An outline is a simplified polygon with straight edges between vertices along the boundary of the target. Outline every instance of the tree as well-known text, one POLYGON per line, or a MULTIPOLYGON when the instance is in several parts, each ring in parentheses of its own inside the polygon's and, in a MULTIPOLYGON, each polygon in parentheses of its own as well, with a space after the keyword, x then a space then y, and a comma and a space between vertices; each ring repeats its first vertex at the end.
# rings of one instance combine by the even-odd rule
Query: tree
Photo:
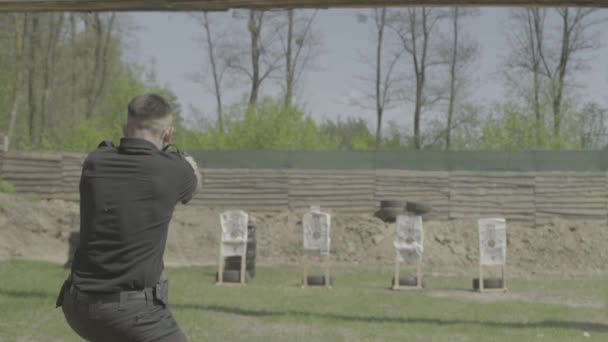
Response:
POLYGON ((580 137, 580 146, 584 149, 600 149, 606 147, 608 140, 608 131, 606 125, 607 123, 608 109, 594 102, 590 102, 585 104, 581 111, 576 114, 575 119, 580 127, 579 133, 580 137))
POLYGON ((369 150, 374 148, 374 137, 370 131, 365 121, 361 118, 347 118, 345 121, 339 118, 335 121, 327 120, 319 125, 320 134, 335 143, 337 149, 352 150, 369 150))
POLYGON ((145 69, 122 59, 122 45, 120 40, 128 35, 128 17, 109 14, 99 15, 102 34, 97 29, 95 16, 88 14, 29 13, 0 15, 0 80, 0 131, 6 131, 10 139, 10 149, 46 149, 87 151, 95 147, 101 140, 111 138, 117 139, 124 119, 124 105, 134 95, 156 86, 155 80, 146 79, 145 69), (92 80, 92 71, 96 68, 97 78, 92 80), (95 104, 87 108, 94 97, 95 104))
POLYGON ((300 76, 311 64, 314 59, 317 55, 320 44, 320 40, 312 28, 318 12, 315 10, 309 15, 304 15, 298 16, 294 9, 288 9, 286 15, 286 29, 279 30, 281 38, 283 52, 285 60, 285 77, 283 102, 286 107, 291 107, 293 102, 295 87, 300 76))
MULTIPOLYGON (((223 108, 223 100, 222 98, 224 77, 228 68, 225 59, 222 59, 222 54, 221 50, 222 46, 218 46, 219 42, 225 37, 224 33, 215 37, 212 23, 207 12, 203 12, 202 16, 197 16, 197 18, 203 27, 204 31, 204 36, 203 40, 207 51, 208 64, 210 65, 213 82, 212 92, 216 101, 217 124, 220 131, 224 131, 223 108)), ((197 81, 204 83, 203 78, 199 74, 197 81)))
POLYGON ((390 26, 399 38, 404 49, 409 56, 413 71, 414 89, 415 96, 412 100, 406 93, 403 97, 414 104, 414 129, 413 144, 415 149, 421 149, 422 145, 421 134, 421 118, 424 107, 435 103, 440 100, 441 96, 433 97, 427 94, 427 77, 432 67, 437 66, 441 64, 437 56, 437 52, 434 45, 437 33, 437 28, 439 21, 445 17, 442 9, 422 7, 423 8, 409 8, 405 10, 396 12, 391 21, 390 26))
POLYGON ((559 59, 553 68, 550 68, 549 61, 544 52, 540 54, 546 74, 550 80, 550 92, 552 100, 553 118, 553 133, 554 137, 559 137, 561 128, 563 96, 566 78, 571 68, 569 66, 576 54, 582 51, 597 48, 597 44, 590 39, 587 34, 592 25, 596 24, 591 16, 596 11, 593 9, 585 9, 581 8, 575 9, 561 8, 556 10, 561 20, 562 26, 562 30, 559 59))
POLYGON ((10 105, 10 118, 7 136, 7 144, 6 148, 9 149, 13 140, 18 114, 22 96, 22 75, 24 47, 23 27, 26 22, 21 23, 21 19, 19 15, 13 13, 12 17, 14 33, 14 76, 12 96, 12 102, 10 105))
MULTIPOLYGON (((535 119, 522 104, 511 102, 504 102, 496 106, 491 113, 490 117, 483 123, 483 130, 480 140, 480 148, 503 150, 530 150, 536 146, 536 129, 535 119)), ((563 129, 556 144, 561 149, 580 149, 601 148, 605 146, 608 138, 606 124, 607 109, 594 102, 588 102, 579 110, 573 110, 569 105, 564 106, 564 113, 568 113, 564 118, 563 129)), ((542 139, 547 139, 551 134, 550 129, 542 129, 542 139)), ((546 106, 552 106, 549 102, 546 106)))
POLYGON ((96 106, 101 99, 105 90, 108 76, 108 68, 111 68, 108 57, 111 47, 111 41, 112 33, 116 16, 115 13, 111 13, 104 22, 102 14, 94 13, 92 27, 94 30, 94 51, 93 56, 94 60, 93 71, 89 80, 90 84, 88 92, 87 103, 85 111, 87 118, 90 118, 96 106))
MULTIPOLYGON (((43 88, 44 90, 40 106, 41 110, 40 114, 41 118, 40 132, 38 134, 39 139, 45 136, 48 129, 47 125, 53 122, 53 118, 49 116, 50 99, 54 80, 57 61, 58 47, 61 36, 64 26, 64 14, 50 14, 48 17, 49 22, 47 31, 48 35, 46 48, 45 61, 43 65, 43 88)), ((40 141, 36 143, 39 145, 40 141)))
POLYGON ((27 63, 28 75, 28 86, 29 122, 29 134, 30 142, 36 144, 40 143, 36 134, 36 123, 38 115, 37 98, 37 91, 36 78, 39 61, 36 52, 36 48, 39 44, 40 37, 39 34, 39 16, 36 14, 26 14, 25 18, 28 41, 28 59, 27 63))
POLYGON ((373 70, 373 77, 364 77, 361 79, 372 87, 365 87, 370 90, 364 91, 365 97, 365 102, 356 104, 364 108, 368 108, 370 101, 374 105, 371 107, 375 110, 376 116, 375 146, 377 150, 380 148, 382 140, 382 125, 384 112, 388 109, 393 107, 398 97, 398 92, 402 82, 401 76, 397 69, 398 63, 406 50, 398 44, 397 50, 389 50, 394 46, 387 36, 390 12, 385 6, 385 8, 373 9, 369 15, 359 15, 358 17, 361 22, 366 22, 368 18, 372 19, 374 24, 373 33, 376 48, 374 58, 364 57, 366 62, 373 70))
POLYGON ((475 61, 478 55, 478 45, 475 40, 467 39, 462 37, 462 20, 468 16, 478 15, 478 10, 467 10, 456 7, 449 10, 449 16, 452 26, 452 39, 446 43, 450 47, 445 53, 448 58, 447 64, 449 67, 449 84, 448 101, 447 118, 445 134, 445 149, 449 151, 452 146, 452 131, 454 127, 454 118, 456 109, 457 101, 464 97, 464 89, 468 80, 468 73, 466 69, 475 61))
MULTIPOLYGON (((584 67, 586 63, 576 58, 583 52, 596 49, 598 45, 593 27, 600 22, 594 17, 595 9, 580 9, 562 8, 551 10, 544 10, 531 8, 512 12, 516 28, 511 38, 511 54, 508 65, 511 69, 522 71, 526 74, 531 74, 532 80, 532 92, 533 96, 531 100, 535 118, 536 142, 537 146, 541 146, 542 127, 545 123, 544 116, 541 110, 544 106, 543 93, 550 103, 553 125, 552 130, 554 143, 559 143, 564 115, 563 105, 567 86, 572 85, 574 76, 573 71, 584 67), (554 37, 547 33, 549 19, 554 19, 558 25, 554 37), (555 14, 551 18, 548 14, 555 14)), ((521 89, 521 81, 518 79, 516 87, 521 89)))
POLYGON ((521 79, 517 76, 511 81, 515 88, 519 90, 518 92, 527 102, 531 104, 535 119, 536 147, 543 146, 542 134, 545 118, 541 110, 544 106, 542 96, 542 91, 544 82, 541 71, 541 56, 545 48, 545 23, 547 15, 547 10, 539 8, 529 8, 524 10, 512 11, 511 16, 514 21, 514 28, 511 39, 511 55, 507 62, 508 68, 512 71, 516 71, 521 70, 532 75, 532 99, 528 94, 530 93, 526 87, 522 87, 521 79))
MULTIPOLYGON (((259 99, 261 87, 264 81, 279 68, 282 57, 276 46, 278 38, 276 32, 277 30, 272 28, 277 26, 276 18, 267 11, 257 10, 247 10, 247 30, 249 41, 247 51, 242 50, 244 45, 238 43, 232 46, 231 53, 227 58, 227 64, 229 68, 238 74, 246 77, 250 82, 250 87, 248 103, 251 106, 255 106, 259 99)), ((240 12, 234 12, 238 18, 240 12)))

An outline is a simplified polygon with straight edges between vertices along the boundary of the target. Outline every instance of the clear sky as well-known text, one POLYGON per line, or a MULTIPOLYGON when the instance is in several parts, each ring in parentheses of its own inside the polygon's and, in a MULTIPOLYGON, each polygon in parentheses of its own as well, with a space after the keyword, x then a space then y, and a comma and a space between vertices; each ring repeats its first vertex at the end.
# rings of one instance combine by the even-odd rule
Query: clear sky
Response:
MULTIPOLYGON (((349 97, 356 96, 361 86, 355 78, 369 71, 368 67, 359 60, 360 52, 368 50, 372 53, 374 48, 371 38, 371 22, 363 24, 357 20, 356 14, 366 11, 358 9, 338 10, 320 10, 316 22, 317 28, 322 34, 323 45, 321 54, 316 62, 317 70, 307 73, 304 78, 298 100, 315 119, 353 116, 365 118, 374 123, 374 113, 349 104, 349 97)), ((206 61, 205 49, 196 40, 203 31, 198 22, 186 13, 133 13, 132 17, 140 28, 135 34, 137 53, 131 57, 143 62, 154 60, 158 77, 162 83, 168 83, 178 97, 187 115, 192 115, 188 109, 191 104, 201 109, 206 115, 213 116, 215 106, 213 98, 201 85, 191 82, 187 76, 200 70, 206 61)), ((481 49, 473 92, 473 100, 488 105, 504 96, 505 92, 501 78, 497 73, 509 52, 507 42, 509 10, 505 8, 483 8, 479 17, 471 19, 467 22, 465 30, 479 41, 481 49)), ((608 104, 608 33, 601 35, 602 48, 588 57, 592 68, 585 71, 578 80, 586 97, 592 98, 604 105, 608 104)), ((406 109, 388 112, 385 122, 392 120, 408 126, 412 115, 405 114, 406 109)), ((231 22, 231 13, 215 14, 214 19, 226 23, 231 22)), ((242 98, 247 89, 229 93, 228 101, 242 98)), ((608 24, 602 24, 600 31, 608 32, 608 24)), ((274 92, 276 88, 266 88, 265 94, 274 92)), ((602 10, 601 15, 608 16, 608 10, 602 10)))

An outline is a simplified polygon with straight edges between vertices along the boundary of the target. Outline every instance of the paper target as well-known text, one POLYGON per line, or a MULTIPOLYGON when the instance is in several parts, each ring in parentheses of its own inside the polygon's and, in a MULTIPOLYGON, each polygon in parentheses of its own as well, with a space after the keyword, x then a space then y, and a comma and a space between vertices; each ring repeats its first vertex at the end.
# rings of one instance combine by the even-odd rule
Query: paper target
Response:
POLYGON ((224 256, 238 256, 245 255, 246 251, 247 236, 248 214, 240 210, 232 210, 223 212, 220 216, 220 220, 222 231, 220 252, 224 256))
POLYGON ((303 220, 304 249, 307 254, 329 255, 330 245, 330 233, 331 219, 329 214, 318 212, 309 212, 304 215, 303 220))
POLYGON ((506 261, 506 220, 503 218, 485 218, 478 221, 480 249, 480 265, 504 265, 506 261))
POLYGON ((396 257, 398 261, 412 263, 419 262, 422 260, 423 250, 423 232, 422 219, 419 215, 414 217, 403 215, 398 215, 396 227, 396 232, 393 244, 396 252, 396 257))
POLYGON ((321 207, 318 205, 311 205, 310 208, 310 212, 321 212, 321 207))
POLYGON ((220 248, 220 252, 223 257, 236 256, 241 256, 246 255, 246 244, 240 243, 230 243, 222 242, 220 248))

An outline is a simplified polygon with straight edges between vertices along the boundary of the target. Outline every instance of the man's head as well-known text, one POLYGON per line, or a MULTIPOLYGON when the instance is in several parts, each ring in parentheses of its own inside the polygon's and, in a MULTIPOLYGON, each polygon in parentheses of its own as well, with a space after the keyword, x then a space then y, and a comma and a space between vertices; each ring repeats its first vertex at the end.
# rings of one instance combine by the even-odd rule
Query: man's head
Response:
POLYGON ((162 97, 156 94, 143 94, 132 99, 128 106, 128 118, 127 123, 123 129, 124 137, 133 137, 142 138, 148 140, 161 148, 170 143, 173 134, 172 119, 172 109, 168 102, 162 97))

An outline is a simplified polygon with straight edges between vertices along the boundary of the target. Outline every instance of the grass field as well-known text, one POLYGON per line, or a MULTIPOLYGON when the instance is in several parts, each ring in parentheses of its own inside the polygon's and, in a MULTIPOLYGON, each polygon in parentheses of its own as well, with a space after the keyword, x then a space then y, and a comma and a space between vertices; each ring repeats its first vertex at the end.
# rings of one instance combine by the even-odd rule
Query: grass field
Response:
MULTIPOLYGON (((389 268, 353 267, 339 267, 335 271, 336 283, 333 290, 303 289, 298 286, 299 270, 292 267, 260 267, 255 281, 245 287, 222 287, 214 285, 214 269, 210 267, 171 268, 167 270, 171 285, 171 306, 178 321, 191 341, 452 341, 608 341, 608 310, 605 305, 608 292, 608 276, 568 277, 552 276, 510 280, 508 294, 479 294, 469 291, 471 279, 463 277, 427 277, 427 288, 419 292, 388 290, 391 274, 389 268)), ((53 309, 56 293, 67 272, 61 266, 38 262, 13 261, 0 263, 0 341, 80 341, 68 328, 60 309, 53 309)))

